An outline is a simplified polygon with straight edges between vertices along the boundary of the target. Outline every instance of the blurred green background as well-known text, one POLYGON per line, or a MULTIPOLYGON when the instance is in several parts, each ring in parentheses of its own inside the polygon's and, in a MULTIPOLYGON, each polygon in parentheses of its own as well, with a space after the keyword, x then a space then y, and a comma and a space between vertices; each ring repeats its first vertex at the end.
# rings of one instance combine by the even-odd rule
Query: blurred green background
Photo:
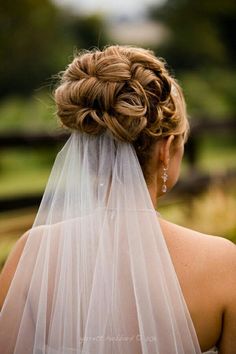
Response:
POLYGON ((112 9, 111 3, 104 1, 99 4, 92 1, 74 1, 26 0, 16 0, 13 7, 10 1, 0 3, 0 134, 0 200, 1 204, 0 221, 0 267, 4 262, 5 258, 17 238, 31 226, 39 205, 33 205, 26 208, 7 208, 8 200, 35 195, 40 196, 44 189, 56 154, 61 144, 33 146, 2 143, 12 137, 60 133, 61 129, 57 121, 51 93, 57 81, 57 73, 65 68, 76 50, 96 48, 101 48, 107 44, 127 44, 136 45, 152 49, 157 55, 166 58, 173 75, 177 77, 185 93, 190 120, 193 127, 193 133, 186 148, 187 157, 184 161, 179 189, 173 190, 160 203, 159 209, 162 215, 172 221, 206 233, 224 236, 236 242, 236 144, 235 133, 236 111, 236 42, 234 38, 234 26, 236 19, 236 2, 232 0, 221 1, 217 0, 200 1, 182 0, 150 1, 140 1, 139 5, 129 0, 112 9), (208 182, 200 189, 201 180, 207 177, 208 182), (194 127, 199 121, 201 126, 194 134, 194 127), (194 162, 191 151, 194 142, 194 162), (211 128, 205 123, 211 121, 211 128), (195 191, 194 184, 200 188, 195 191))

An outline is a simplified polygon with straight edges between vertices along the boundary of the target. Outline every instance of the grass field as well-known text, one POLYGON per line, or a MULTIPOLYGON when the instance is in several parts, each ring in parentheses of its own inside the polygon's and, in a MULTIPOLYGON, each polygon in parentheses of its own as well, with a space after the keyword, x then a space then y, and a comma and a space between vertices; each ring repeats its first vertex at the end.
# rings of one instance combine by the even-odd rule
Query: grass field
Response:
MULTIPOLYGON (((198 231, 213 235, 225 237, 236 243, 236 220, 235 216, 236 204, 236 182, 220 188, 219 186, 211 186, 208 191, 192 199, 185 199, 161 201, 158 210, 163 217, 170 221, 198 231)), ((10 212, 0 213, 0 222, 1 226, 0 233, 0 268, 4 263, 5 259, 16 241, 21 235, 31 228, 33 222, 37 211, 36 207, 10 212)))
POLYGON ((27 195, 42 192, 48 179, 51 167, 55 155, 52 150, 38 149, 21 148, 19 149, 10 149, 1 151, 0 164, 0 197, 10 197, 18 195, 27 195))
POLYGON ((195 230, 200 232, 224 237, 229 239, 236 243, 236 181, 230 183, 219 186, 220 185, 211 185, 208 190, 200 195, 188 200, 179 200, 162 203, 161 201, 159 210, 165 218, 175 223, 195 230))

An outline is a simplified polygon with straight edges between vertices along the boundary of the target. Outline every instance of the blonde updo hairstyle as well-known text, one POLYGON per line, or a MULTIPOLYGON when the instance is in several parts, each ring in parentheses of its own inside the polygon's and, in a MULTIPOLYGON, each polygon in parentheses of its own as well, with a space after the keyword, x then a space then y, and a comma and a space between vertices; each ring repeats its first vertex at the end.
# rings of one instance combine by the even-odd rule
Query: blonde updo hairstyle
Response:
POLYGON ((106 47, 103 51, 95 50, 76 55, 73 61, 62 74, 59 85, 56 89, 54 95, 57 108, 57 114, 63 126, 73 130, 78 130, 85 133, 95 135, 101 134, 108 129, 113 135, 115 139, 132 143, 136 151, 147 184, 149 179, 148 162, 151 156, 153 146, 156 141, 173 134, 177 138, 188 133, 188 124, 184 98, 180 87, 174 78, 168 73, 164 60, 157 58, 151 51, 132 47, 119 45, 106 47))

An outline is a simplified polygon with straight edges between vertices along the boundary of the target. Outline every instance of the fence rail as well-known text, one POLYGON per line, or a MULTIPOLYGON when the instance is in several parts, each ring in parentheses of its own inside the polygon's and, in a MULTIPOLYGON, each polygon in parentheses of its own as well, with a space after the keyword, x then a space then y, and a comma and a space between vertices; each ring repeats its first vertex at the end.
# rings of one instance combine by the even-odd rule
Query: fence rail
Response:
POLYGON ((0 133, 0 148, 6 148, 23 147, 27 146, 31 147, 52 146, 53 146, 58 143, 64 142, 69 136, 69 134, 67 133, 63 133, 60 132, 56 133, 4 133, 0 133))

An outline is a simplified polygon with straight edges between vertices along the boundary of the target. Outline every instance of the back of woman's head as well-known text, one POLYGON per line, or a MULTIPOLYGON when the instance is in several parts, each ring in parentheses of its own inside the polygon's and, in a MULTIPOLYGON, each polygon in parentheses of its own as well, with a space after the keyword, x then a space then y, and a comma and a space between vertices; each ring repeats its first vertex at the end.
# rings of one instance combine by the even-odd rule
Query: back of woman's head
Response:
POLYGON ((151 148, 156 141, 172 134, 178 136, 186 133, 188 126, 186 115, 185 104, 181 89, 174 78, 169 74, 163 60, 155 57, 151 51, 127 46, 108 46, 103 51, 95 50, 78 54, 63 73, 61 79, 60 84, 55 91, 55 99, 57 107, 57 114, 64 126, 73 130, 77 130, 94 135, 101 134, 108 129, 116 139, 134 144, 146 181, 148 177, 146 165, 150 156, 151 148))

